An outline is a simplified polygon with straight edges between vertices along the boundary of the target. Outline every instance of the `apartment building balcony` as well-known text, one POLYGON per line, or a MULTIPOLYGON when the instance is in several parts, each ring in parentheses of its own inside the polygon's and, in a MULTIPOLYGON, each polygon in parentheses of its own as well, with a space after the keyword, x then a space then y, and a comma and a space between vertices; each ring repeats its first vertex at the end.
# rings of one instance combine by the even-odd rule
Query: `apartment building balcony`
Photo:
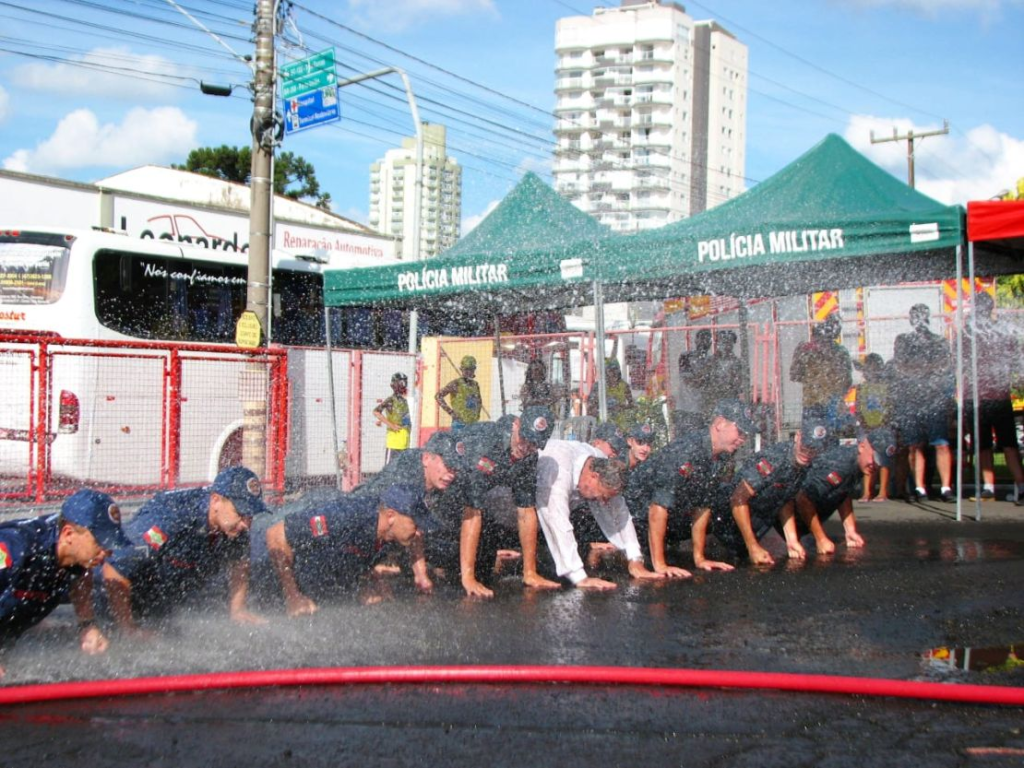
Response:
POLYGON ((634 128, 671 128, 673 125, 670 112, 666 110, 664 113, 645 111, 634 114, 632 118, 632 124, 634 128))
POLYGON ((666 69, 659 68, 649 71, 642 71, 634 70, 632 77, 632 83, 635 85, 674 84, 675 80, 671 69, 665 68, 666 69))
POLYGON ((655 154, 637 157, 633 160, 636 168, 649 169, 669 169, 671 166, 671 158, 665 155, 655 154))
POLYGON ((587 129, 587 123, 582 119, 576 120, 564 119, 564 118, 556 121, 555 132, 566 133, 581 132, 587 129))
POLYGON ((555 89, 556 91, 576 90, 580 90, 584 88, 584 79, 580 77, 574 78, 562 78, 557 81, 555 89))
MULTIPOLYGON (((637 176, 634 180, 634 186, 639 189, 648 190, 666 190, 670 188, 669 180, 667 176, 651 175, 637 176)), ((638 158, 638 165, 640 164, 638 158)))
POLYGON ((601 53, 595 54, 593 59, 596 65, 601 66, 615 66, 628 65, 632 63, 633 57, 632 53, 619 53, 621 52, 611 53, 606 51, 601 53))
POLYGON ((555 71, 556 75, 568 72, 591 69, 595 64, 587 57, 578 57, 576 58, 562 57, 556 63, 555 71))

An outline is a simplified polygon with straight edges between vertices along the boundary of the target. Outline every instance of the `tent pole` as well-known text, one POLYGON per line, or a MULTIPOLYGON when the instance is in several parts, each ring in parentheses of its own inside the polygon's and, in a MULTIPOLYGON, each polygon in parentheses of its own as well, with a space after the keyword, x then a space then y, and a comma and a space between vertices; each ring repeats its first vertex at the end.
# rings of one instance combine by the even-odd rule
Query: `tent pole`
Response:
POLYGON ((958 243, 955 254, 956 264, 956 308, 954 313, 956 330, 956 357, 955 378, 957 427, 956 428, 956 443, 955 450, 950 450, 956 461, 956 472, 955 476, 956 490, 956 514, 954 519, 958 522, 962 520, 963 466, 962 462, 963 454, 962 448, 963 442, 963 399, 964 395, 963 376, 963 326, 962 321, 963 299, 963 268, 961 247, 958 243))
POLYGON ((975 489, 975 519, 980 522, 982 514, 982 504, 981 499, 982 485, 980 459, 980 416, 979 409, 980 401, 978 385, 978 348, 975 275, 974 246, 972 241, 968 245, 968 259, 969 283, 971 290, 971 302, 972 309, 970 318, 972 343, 971 348, 971 376, 973 397, 972 408, 973 431, 972 450, 974 461, 975 489))
POLYGON ((502 417, 506 414, 506 403, 504 382, 500 330, 500 319, 496 311, 493 315, 495 342, 495 351, 498 367, 499 392, 502 417))
POLYGON ((595 326, 597 353, 596 357, 596 375, 599 398, 599 418, 602 422, 607 420, 607 386, 604 361, 605 351, 605 335, 603 299, 603 293, 601 283, 595 279, 593 286, 593 290, 595 309, 595 326))
POLYGON ((327 357, 327 372, 329 395, 329 409, 331 421, 331 430, 336 482, 336 488, 343 491, 343 478, 341 469, 340 452, 336 410, 336 396, 335 392, 333 358, 331 340, 332 336, 330 318, 331 307, 324 306, 325 335, 325 349, 327 357))

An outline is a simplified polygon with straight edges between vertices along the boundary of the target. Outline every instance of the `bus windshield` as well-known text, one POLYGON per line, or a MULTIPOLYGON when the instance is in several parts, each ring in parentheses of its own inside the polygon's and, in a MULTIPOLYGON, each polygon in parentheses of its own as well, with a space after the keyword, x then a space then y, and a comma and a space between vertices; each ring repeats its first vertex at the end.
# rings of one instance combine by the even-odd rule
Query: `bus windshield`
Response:
POLYGON ((32 241, 20 240, 4 234, 0 239, 0 303, 10 305, 29 305, 50 304, 56 302, 63 294, 68 263, 69 245, 59 237, 44 236, 32 241))

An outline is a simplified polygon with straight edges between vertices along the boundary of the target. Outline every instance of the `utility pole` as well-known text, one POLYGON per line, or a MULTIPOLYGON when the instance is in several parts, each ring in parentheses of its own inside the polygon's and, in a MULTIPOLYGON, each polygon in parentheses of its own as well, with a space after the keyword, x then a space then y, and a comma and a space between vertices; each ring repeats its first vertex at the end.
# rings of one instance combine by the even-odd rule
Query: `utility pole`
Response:
POLYGON ((915 134, 913 130, 909 130, 906 134, 901 136, 897 134, 897 130, 894 126, 892 136, 883 138, 876 139, 872 130, 870 134, 871 143, 874 144, 892 141, 907 141, 908 177, 908 184, 911 188, 915 188, 915 176, 914 143, 915 139, 921 139, 931 136, 944 135, 949 134, 948 121, 944 120, 944 129, 915 134))
MULTIPOLYGON (((254 109, 251 124, 252 140, 250 228, 249 237, 246 310, 254 314, 259 323, 262 346, 268 343, 268 311, 270 287, 271 220, 273 155, 279 128, 274 109, 275 81, 275 43, 277 0, 257 0, 255 25, 255 52, 253 90, 254 109)), ((253 359, 242 374, 243 430, 242 463, 261 477, 266 477, 266 444, 268 373, 266 362, 253 359)))

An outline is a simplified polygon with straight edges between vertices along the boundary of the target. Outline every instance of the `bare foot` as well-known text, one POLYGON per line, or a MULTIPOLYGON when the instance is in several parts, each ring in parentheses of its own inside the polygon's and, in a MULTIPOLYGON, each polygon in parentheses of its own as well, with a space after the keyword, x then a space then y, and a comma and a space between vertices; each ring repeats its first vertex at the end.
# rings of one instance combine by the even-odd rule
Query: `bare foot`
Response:
POLYGON ((525 586, 534 589, 539 589, 552 590, 561 588, 561 584, 543 577, 538 574, 532 574, 523 576, 523 582, 525 586))

